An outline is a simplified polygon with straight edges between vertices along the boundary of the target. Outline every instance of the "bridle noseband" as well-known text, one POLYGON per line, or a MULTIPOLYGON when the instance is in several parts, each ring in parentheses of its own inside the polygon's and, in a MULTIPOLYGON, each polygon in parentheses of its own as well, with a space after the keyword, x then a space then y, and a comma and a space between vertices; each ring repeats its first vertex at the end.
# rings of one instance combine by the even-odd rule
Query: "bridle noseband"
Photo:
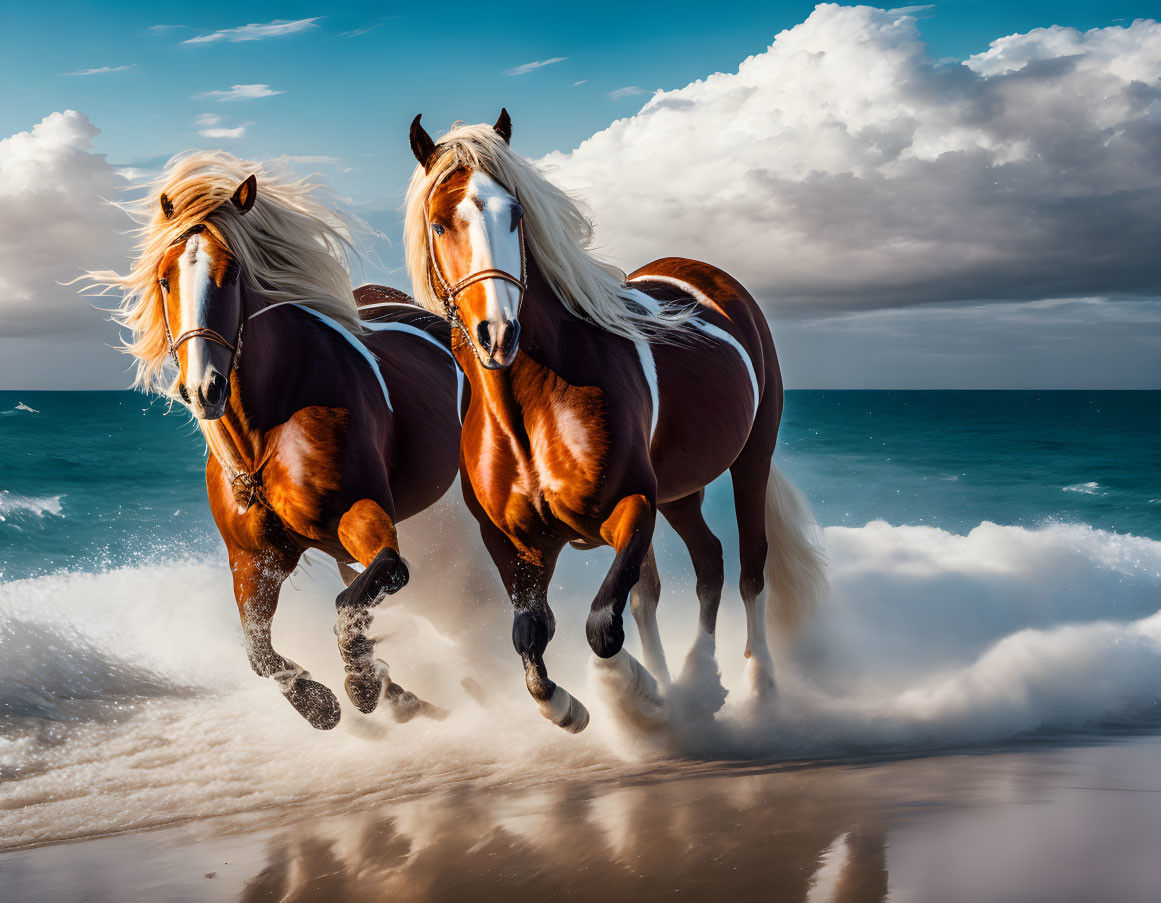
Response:
POLYGON ((426 237, 430 267, 442 291, 441 298, 444 306, 445 316, 453 329, 459 329, 479 360, 480 355, 460 316, 455 300, 457 296, 473 284, 490 279, 498 279, 512 283, 518 288, 517 313, 527 290, 527 271, 523 217, 517 223, 519 242, 521 272, 519 279, 504 270, 493 268, 487 268, 468 275, 453 285, 449 284, 441 270, 430 238, 431 224, 427 224, 426 237))
MULTIPOLYGON (((201 327, 185 331, 175 339, 170 329, 165 298, 169 291, 166 287, 160 297, 162 316, 169 354, 180 373, 181 366, 177 351, 183 344, 193 339, 200 338, 217 344, 230 350, 231 358, 228 373, 237 368, 242 342, 242 334, 246 319, 240 310, 239 324, 234 343, 230 342, 217 331, 207 327, 201 327)), ((190 228, 171 243, 170 247, 186 242, 192 235, 203 232, 206 228, 204 224, 199 224, 190 228)))

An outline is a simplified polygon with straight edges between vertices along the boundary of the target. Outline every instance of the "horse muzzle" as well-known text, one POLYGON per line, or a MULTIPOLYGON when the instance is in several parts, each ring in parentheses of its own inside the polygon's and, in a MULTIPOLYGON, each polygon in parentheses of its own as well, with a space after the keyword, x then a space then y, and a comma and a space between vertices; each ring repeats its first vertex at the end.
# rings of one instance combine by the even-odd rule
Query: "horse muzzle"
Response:
POLYGON ((200 384, 191 393, 185 386, 181 387, 182 394, 195 416, 200 420, 214 421, 223 416, 230 391, 229 378, 215 368, 211 368, 200 384))
POLYGON ((481 351, 480 362, 486 369, 495 370, 503 369, 511 365, 519 351, 520 323, 516 320, 496 323, 486 320, 479 323, 476 330, 476 339, 481 351))

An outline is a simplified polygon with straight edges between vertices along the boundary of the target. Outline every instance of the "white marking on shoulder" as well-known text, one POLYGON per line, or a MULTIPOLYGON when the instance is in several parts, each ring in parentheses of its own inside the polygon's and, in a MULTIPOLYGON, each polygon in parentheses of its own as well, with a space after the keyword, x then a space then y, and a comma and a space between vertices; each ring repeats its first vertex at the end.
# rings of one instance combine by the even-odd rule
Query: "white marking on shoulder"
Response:
POLYGON ((410 324, 402 323, 380 323, 369 321, 364 323, 365 327, 372 331, 378 332, 395 331, 417 336, 427 341, 445 353, 449 358, 456 377, 457 391, 456 414, 462 426, 462 404, 464 381, 464 375, 450 349, 442 344, 439 340, 429 333, 410 324))
POLYGON ((312 315, 330 327, 344 337, 347 341, 368 363, 379 384, 384 396, 388 409, 394 413, 389 393, 374 355, 362 342, 339 322, 307 306, 293 302, 281 302, 261 308, 247 319, 254 319, 273 309, 287 305, 291 305, 312 315))
MULTIPOLYGON (((760 399, 758 381, 752 359, 742 344, 733 336, 720 327, 703 321, 694 316, 687 322, 694 328, 706 335, 730 345, 736 350, 746 368, 751 383, 754 399, 753 414, 755 418, 760 399)), ((690 295, 701 305, 716 311, 720 309, 704 293, 688 282, 673 277, 657 275, 646 275, 633 278, 629 282, 654 281, 673 285, 690 295)), ((643 292, 635 291, 633 295, 640 295, 650 300, 651 305, 655 306, 657 302, 643 292)))

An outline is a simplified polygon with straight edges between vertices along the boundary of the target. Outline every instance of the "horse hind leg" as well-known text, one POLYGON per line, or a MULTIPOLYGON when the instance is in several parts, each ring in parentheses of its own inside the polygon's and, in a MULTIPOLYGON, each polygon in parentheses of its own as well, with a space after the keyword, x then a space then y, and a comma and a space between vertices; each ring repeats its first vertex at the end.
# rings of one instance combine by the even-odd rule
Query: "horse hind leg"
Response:
POLYGON ((336 634, 346 670, 345 689, 352 703, 364 714, 369 714, 377 708, 380 698, 387 699, 396 721, 405 722, 420 714, 442 718, 446 713, 420 699, 391 680, 387 664, 374 656, 374 640, 367 635, 372 619, 371 609, 387 596, 401 590, 410 579, 407 566, 399 554, 397 536, 393 520, 383 507, 373 501, 365 499, 355 504, 341 518, 338 531, 340 540, 349 553, 365 566, 336 598, 337 615, 336 634))
POLYGON ((282 583, 293 568, 295 561, 273 552, 255 554, 231 547, 230 561, 247 654, 253 670, 260 676, 273 679, 291 704, 313 727, 322 730, 332 729, 339 723, 341 712, 337 698, 329 689, 312 679, 302 667, 277 653, 272 644, 271 627, 282 583))
POLYGON ((663 688, 669 685, 670 677, 664 651, 659 632, 656 612, 659 603, 661 588, 660 578, 653 548, 651 544, 641 567, 640 577, 630 594, 630 608, 640 636, 644 665, 663 688))
POLYGON ((748 663, 747 671, 752 692, 760 698, 773 696, 775 689, 773 660, 768 643, 766 630, 768 589, 766 585, 765 572, 768 549, 768 539, 766 531, 766 506, 773 442, 756 442, 753 438, 731 468, 732 487, 739 534, 739 550, 741 570, 739 588, 746 611, 747 627, 747 643, 745 653, 748 663))
POLYGON ((722 684, 715 656, 717 618, 724 582, 724 566, 722 544, 705 522, 702 510, 704 489, 681 499, 659 506, 661 512, 686 545, 695 571, 697 596, 699 603, 699 628, 697 637, 685 661, 679 683, 686 702, 695 709, 716 713, 724 704, 727 693, 722 684))

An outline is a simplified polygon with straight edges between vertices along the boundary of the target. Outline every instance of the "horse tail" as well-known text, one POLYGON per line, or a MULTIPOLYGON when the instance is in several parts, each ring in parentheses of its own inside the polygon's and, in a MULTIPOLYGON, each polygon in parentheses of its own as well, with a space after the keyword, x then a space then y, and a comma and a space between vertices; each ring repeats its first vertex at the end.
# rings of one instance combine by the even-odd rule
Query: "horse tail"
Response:
POLYGON ((821 529, 805 496, 771 460, 765 504, 765 529, 768 548, 765 566, 767 597, 766 616, 769 630, 776 635, 793 636, 829 590, 821 529))

